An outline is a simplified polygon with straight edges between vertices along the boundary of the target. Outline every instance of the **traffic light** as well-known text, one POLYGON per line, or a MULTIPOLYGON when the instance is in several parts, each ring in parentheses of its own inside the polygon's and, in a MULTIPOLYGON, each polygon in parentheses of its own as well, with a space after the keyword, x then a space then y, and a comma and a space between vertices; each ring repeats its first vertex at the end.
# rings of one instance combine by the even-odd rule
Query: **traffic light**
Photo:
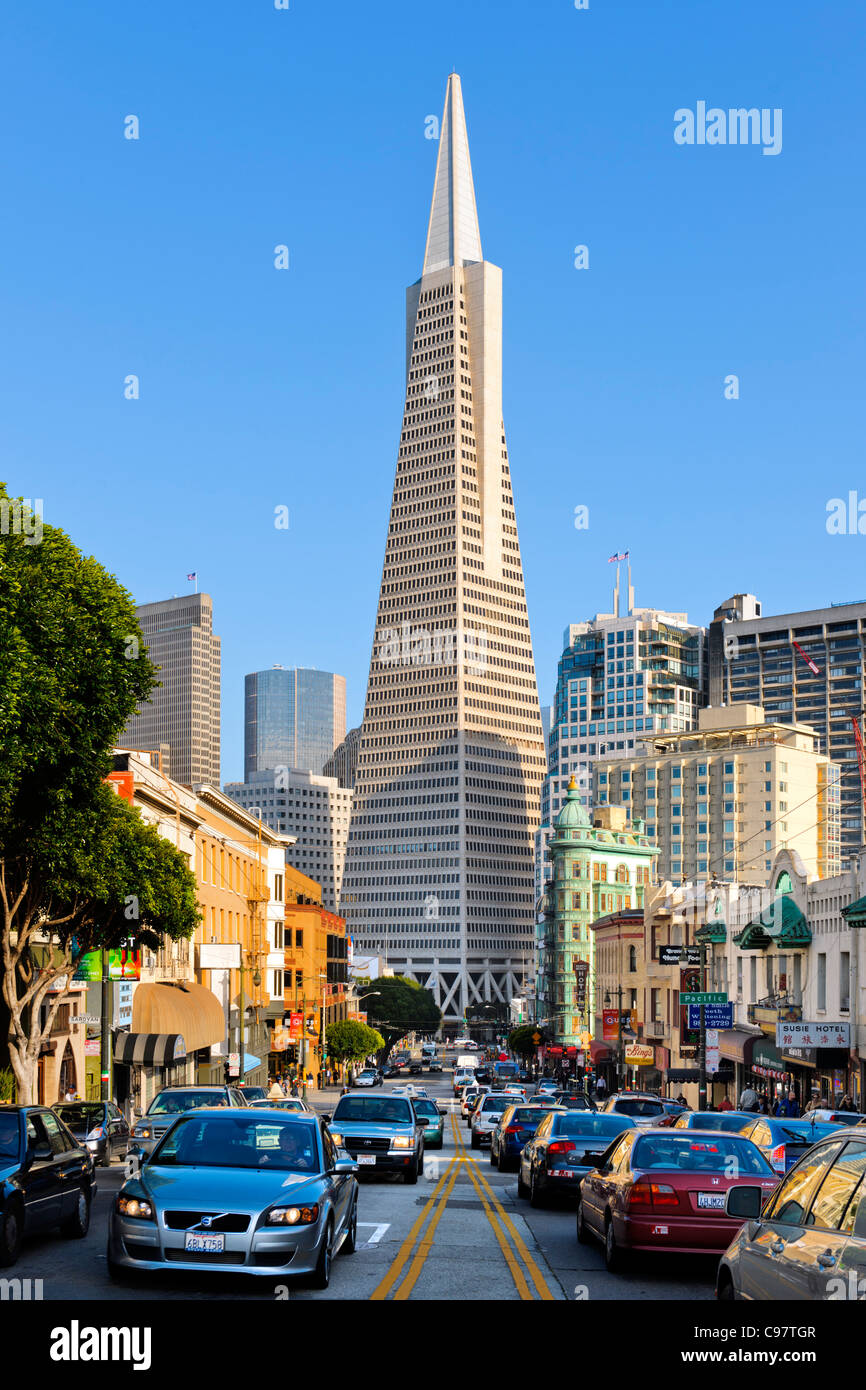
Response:
POLYGON ((231 1077, 230 1073, 230 1069, 228 1061, 224 1061, 224 1084, 229 1085, 234 1083, 236 1079, 231 1077))

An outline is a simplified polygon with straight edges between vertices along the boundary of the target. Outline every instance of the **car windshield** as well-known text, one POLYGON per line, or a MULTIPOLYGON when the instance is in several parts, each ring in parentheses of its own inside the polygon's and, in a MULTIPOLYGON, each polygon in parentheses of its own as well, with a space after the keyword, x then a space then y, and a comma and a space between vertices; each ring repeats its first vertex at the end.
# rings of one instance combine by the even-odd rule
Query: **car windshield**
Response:
POLYGON ((646 1170, 658 1170, 721 1174, 725 1176, 748 1174, 764 1175, 773 1171, 760 1151, 747 1139, 723 1134, 704 1137, 697 1135, 678 1135, 670 1131, 666 1134, 641 1137, 634 1146, 631 1157, 631 1168, 646 1170))
POLYGON ((267 1169, 306 1172, 320 1172, 315 1124, 300 1120, 235 1111, 225 1116, 189 1116, 179 1121, 158 1145, 150 1161, 150 1166, 190 1167, 195 1166, 246 1169, 267 1169))
POLYGON ((570 1111, 554 1118, 551 1133, 571 1135, 582 1135, 612 1138, 618 1134, 633 1127, 625 1117, 582 1111, 570 1111))
POLYGON ((805 1146, 808 1146, 818 1138, 822 1138, 836 1131, 838 1127, 835 1123, 827 1122, 810 1123, 809 1121, 790 1121, 779 1127, 784 1142, 791 1142, 805 1146))
POLYGON ((64 1103, 54 1106, 55 1110, 66 1125, 73 1130, 87 1128, 100 1123, 103 1119, 104 1109, 102 1103, 64 1103))
POLYGON ((638 1098, 625 1098, 615 1100, 615 1110, 621 1114, 644 1117, 651 1117, 658 1116, 664 1113, 664 1107, 658 1100, 638 1098))
POLYGON ((359 1121, 367 1123, 396 1123, 409 1124, 413 1122, 413 1112, 409 1099, 366 1096, 360 1097, 352 1097, 340 1098, 333 1117, 333 1121, 359 1121))
POLYGON ((479 1108, 482 1113, 487 1114, 500 1114, 511 1105, 513 1104, 513 1100, 509 1097, 484 1097, 479 1108))
POLYGON ((154 1098, 147 1111, 147 1115, 164 1114, 180 1114, 192 1109, 227 1105, 225 1093, 221 1091, 203 1091, 163 1091, 154 1098))
POLYGON ((510 1116, 509 1123, 530 1124, 537 1126, 543 1117, 545 1112, 539 1107, 520 1106, 515 1108, 513 1114, 510 1116))
POLYGON ((17 1159, 19 1154, 20 1134, 20 1124, 18 1112, 9 1112, 5 1113, 0 1112, 0 1159, 17 1159))
POLYGON ((416 1113, 423 1116, 431 1116, 438 1119, 439 1114, 438 1107, 434 1101, 426 1099, 417 1099, 414 1104, 416 1113))

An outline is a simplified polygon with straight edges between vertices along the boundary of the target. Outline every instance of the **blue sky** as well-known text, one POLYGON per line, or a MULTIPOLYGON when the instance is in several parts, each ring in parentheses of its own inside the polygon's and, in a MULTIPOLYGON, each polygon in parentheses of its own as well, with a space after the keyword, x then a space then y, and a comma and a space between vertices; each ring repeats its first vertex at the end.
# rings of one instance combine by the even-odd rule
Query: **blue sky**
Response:
POLYGON ((404 290, 420 273, 437 144, 424 138, 426 116, 440 114, 449 70, 462 74, 484 254, 504 269, 504 411, 541 697, 551 699, 563 626, 609 607, 612 551, 630 548, 639 603, 686 610, 700 622, 732 591, 756 592, 766 613, 866 597, 863 536, 826 534, 827 500, 866 488, 863 460, 863 7, 729 0, 724 6, 596 0, 579 12, 570 0, 294 1, 282 12, 269 0, 152 1, 137 6, 85 2, 4 8, 0 108, 5 214, 0 232, 0 475, 117 575, 140 603, 186 591, 188 570, 212 596, 223 645, 223 779, 242 773, 243 673, 281 661, 345 673, 350 722, 361 717, 403 402, 404 290), (755 147, 679 147, 673 139, 675 109, 707 105, 783 108, 783 152, 770 158, 755 147), (274 246, 289 245, 290 270, 274 270, 274 246), (140 400, 124 400, 124 377, 140 376, 140 400), (140 140, 122 138, 126 115, 140 117, 140 140), (589 270, 574 269, 574 245, 589 246, 589 270), (723 397, 728 373, 740 377, 740 400, 723 397), (574 529, 575 506, 589 506, 589 530, 574 529), (287 532, 272 525, 278 505, 291 513, 287 532))

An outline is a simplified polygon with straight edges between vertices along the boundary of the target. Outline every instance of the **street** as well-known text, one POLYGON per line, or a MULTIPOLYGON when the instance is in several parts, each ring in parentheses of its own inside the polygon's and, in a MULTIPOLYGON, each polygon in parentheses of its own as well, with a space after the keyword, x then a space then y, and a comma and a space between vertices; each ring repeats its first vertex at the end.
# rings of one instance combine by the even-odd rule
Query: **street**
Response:
MULTIPOLYGON (((577 1245, 574 1208, 565 1201, 536 1210, 518 1197, 515 1173, 501 1174, 489 1164, 488 1149, 472 1152, 466 1128, 452 1099, 449 1074, 415 1080, 447 1108, 443 1150, 426 1151, 424 1175, 414 1187, 392 1179, 360 1177, 359 1244, 356 1254, 336 1258, 329 1290, 318 1293, 298 1281, 285 1284, 234 1277, 174 1274, 139 1277, 129 1285, 117 1285, 108 1276, 105 1255, 108 1212, 124 1176, 120 1164, 97 1170, 98 1191, 86 1240, 66 1242, 54 1234, 29 1240, 14 1271, 20 1278, 41 1279, 44 1300, 195 1300, 220 1298, 237 1300, 526 1300, 712 1300, 716 1260, 642 1258, 625 1274, 606 1273, 601 1247, 577 1245)), ((318 1110, 328 1114, 337 1101, 333 1098, 315 1100, 318 1110)))

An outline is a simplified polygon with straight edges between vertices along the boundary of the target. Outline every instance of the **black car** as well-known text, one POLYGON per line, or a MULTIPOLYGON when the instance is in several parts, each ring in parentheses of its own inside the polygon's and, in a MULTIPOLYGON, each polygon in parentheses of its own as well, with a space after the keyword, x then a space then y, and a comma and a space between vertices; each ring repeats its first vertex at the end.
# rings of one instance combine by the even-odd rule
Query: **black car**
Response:
POLYGON ((624 1130, 635 1128, 634 1121, 628 1116, 595 1112, 557 1109, 548 1113, 539 1124, 534 1135, 520 1152, 517 1190, 520 1197, 529 1197, 532 1207, 540 1206, 548 1195, 557 1192, 578 1198, 581 1180, 597 1166, 600 1156, 624 1130))
POLYGON ((493 1072, 491 1068, 485 1064, 476 1068, 475 1075, 476 1082, 487 1085, 491 1084, 493 1072))
POLYGON ((597 1107, 594 1101, 582 1093, 571 1091, 556 1091, 551 1098, 560 1106, 571 1109, 590 1111, 596 1111, 597 1107))
POLYGON ((408 1070, 408 1075, 420 1075, 423 1071, 423 1063, 421 1059, 414 1059, 409 1063, 408 1070))
POLYGON ((52 1109, 44 1106, 3 1104, 0 1108, 0 1266, 10 1266, 17 1260, 23 1236, 57 1226, 65 1237, 81 1239, 88 1234, 92 1198, 96 1191, 93 1158, 86 1148, 77 1141, 52 1109))
POLYGON ((89 1150, 98 1165, 109 1167, 113 1158, 126 1159, 130 1135, 129 1125, 117 1105, 106 1101, 74 1101, 55 1104, 52 1108, 80 1144, 89 1150))

